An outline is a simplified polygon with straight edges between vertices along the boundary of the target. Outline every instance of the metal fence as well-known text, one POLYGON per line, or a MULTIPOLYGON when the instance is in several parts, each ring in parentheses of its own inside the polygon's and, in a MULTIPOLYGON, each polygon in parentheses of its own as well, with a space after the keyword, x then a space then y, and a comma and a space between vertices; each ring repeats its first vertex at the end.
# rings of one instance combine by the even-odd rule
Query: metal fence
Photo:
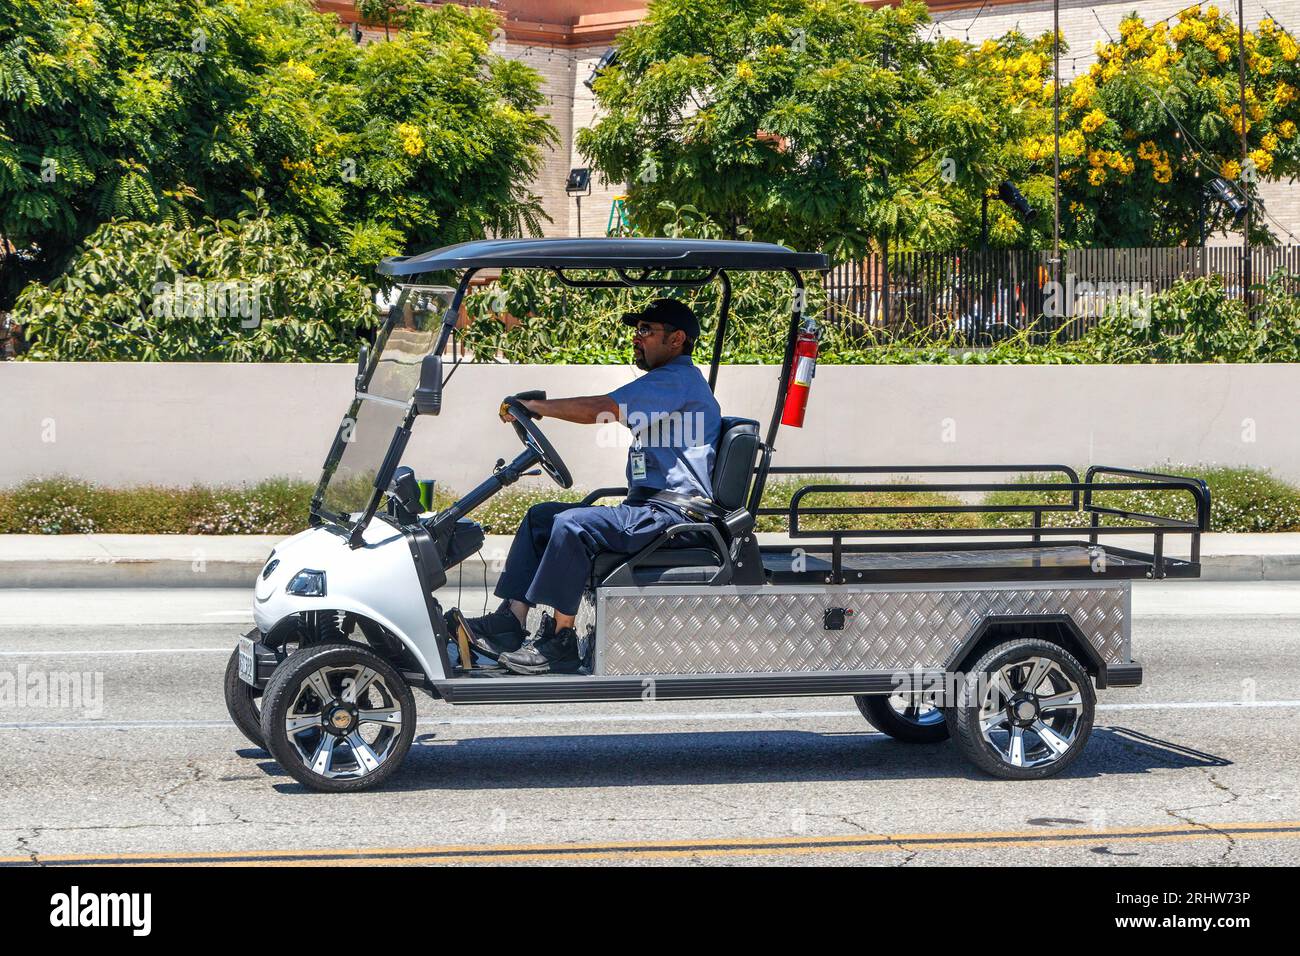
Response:
MULTIPOLYGON (((1063 250, 1059 270, 1054 278, 1048 250, 971 250, 890 252, 835 266, 825 276, 829 320, 852 323, 858 330, 904 335, 923 329, 955 332, 976 343, 996 341, 1029 328, 1070 339, 1084 334, 1108 306, 1130 295, 1149 295, 1165 291, 1182 279, 1208 275, 1221 276, 1229 296, 1243 296, 1246 259, 1241 246, 1063 250)), ((1287 276, 1286 285, 1291 294, 1300 294, 1300 246, 1259 246, 1250 250, 1250 286, 1256 287, 1280 270, 1287 276)))

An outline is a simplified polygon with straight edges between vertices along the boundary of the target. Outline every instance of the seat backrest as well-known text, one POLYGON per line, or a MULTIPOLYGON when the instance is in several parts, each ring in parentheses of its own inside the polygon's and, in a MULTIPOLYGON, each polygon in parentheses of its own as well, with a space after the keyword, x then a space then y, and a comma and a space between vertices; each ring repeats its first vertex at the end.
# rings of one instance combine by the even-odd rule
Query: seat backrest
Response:
POLYGON ((715 464, 712 478, 714 503, 730 512, 745 506, 759 449, 759 423, 753 420, 733 417, 723 417, 716 453, 715 464))

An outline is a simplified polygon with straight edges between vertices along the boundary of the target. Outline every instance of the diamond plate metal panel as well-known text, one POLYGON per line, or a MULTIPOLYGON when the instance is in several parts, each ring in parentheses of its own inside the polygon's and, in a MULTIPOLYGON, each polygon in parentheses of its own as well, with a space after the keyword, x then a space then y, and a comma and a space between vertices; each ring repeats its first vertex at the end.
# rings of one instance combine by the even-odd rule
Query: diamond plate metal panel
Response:
POLYGON ((935 587, 804 587, 608 589, 599 593, 597 615, 597 673, 612 675, 750 673, 801 671, 892 670, 942 666, 986 616, 1069 615, 1106 664, 1129 662, 1129 583, 1101 586, 1036 585, 935 587), (822 613, 831 606, 853 610, 843 630, 824 630, 822 613))

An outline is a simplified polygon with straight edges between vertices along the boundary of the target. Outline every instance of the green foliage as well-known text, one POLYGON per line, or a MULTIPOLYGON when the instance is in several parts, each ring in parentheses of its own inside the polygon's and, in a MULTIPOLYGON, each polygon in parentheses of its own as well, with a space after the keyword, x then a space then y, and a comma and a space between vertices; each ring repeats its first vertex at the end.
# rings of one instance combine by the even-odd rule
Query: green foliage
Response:
MULTIPOLYGON (((879 244, 935 249, 979 244, 982 201, 987 197, 990 245, 1048 247, 1053 230, 1052 34, 1029 38, 1016 29, 979 45, 933 37, 925 7, 909 1, 876 9, 848 0, 654 0, 643 22, 620 36, 619 61, 594 84, 603 118, 578 138, 579 148, 608 180, 628 183, 628 208, 643 233, 658 229, 662 202, 694 204, 739 236, 742 231, 847 258, 879 244), (995 196, 1002 180, 1014 181, 1039 215, 1027 225, 995 196)), ((1198 242, 1203 211, 1209 211, 1211 230, 1229 224, 1224 208, 1202 209, 1202 186, 1219 174, 1254 196, 1260 178, 1285 178, 1300 171, 1300 63, 1294 38, 1269 18, 1246 38, 1248 172, 1241 166, 1235 21, 1212 7, 1191 6, 1169 22, 1146 27, 1136 14, 1123 18, 1110 42, 1098 43, 1098 63, 1061 89, 1062 237, 1068 246, 1149 246, 1198 242)), ((1257 236, 1268 234, 1263 217, 1256 217, 1257 236)))
POLYGON ((478 238, 489 232, 515 234, 540 228, 540 201, 526 189, 554 132, 536 108, 542 102, 536 73, 488 52, 495 14, 485 9, 413 7, 392 41, 357 46, 340 28, 334 15, 317 13, 307 0, 0 0, 0 232, 17 247, 35 250, 35 262, 19 279, 56 275, 78 242, 111 218, 182 225, 204 217, 231 218, 246 205, 245 191, 261 188, 273 215, 292 218, 307 241, 341 248, 356 270, 369 273, 381 255, 478 238))
POLYGON ((849 0, 654 0, 644 21, 620 35, 619 60, 594 84, 603 119, 578 135, 579 148, 609 180, 628 183, 628 207, 645 234, 659 231, 664 201, 695 206, 720 223, 730 238, 745 234, 846 256, 864 251, 875 236, 910 234, 943 218, 937 166, 944 149, 965 161, 993 141, 989 121, 962 95, 939 90, 931 71, 933 50, 920 27, 929 20, 924 6, 911 0, 877 9, 849 0))
POLYGON ((257 213, 242 212, 236 221, 207 222, 193 228, 135 222, 112 222, 100 227, 77 253, 66 270, 48 285, 33 283, 22 292, 13 312, 31 348, 23 357, 34 360, 177 361, 337 361, 354 359, 359 345, 358 333, 376 324, 369 290, 352 274, 338 252, 310 248, 287 221, 269 219, 264 208, 257 213))
MULTIPOLYGON (((306 526, 314 483, 290 479, 270 479, 251 486, 170 488, 153 486, 106 488, 66 476, 31 480, 0 492, 0 533, 64 534, 83 533, 293 534, 306 526)), ((1212 497, 1212 530, 1219 532, 1300 532, 1300 488, 1255 468, 1163 464, 1151 470, 1202 478, 1208 482, 1212 497)), ((853 527, 880 529, 921 528, 1026 527, 1031 522, 1027 513, 920 515, 809 515, 800 524, 814 531, 853 527)), ((546 501, 581 501, 586 491, 516 486, 497 494, 472 514, 488 534, 514 535, 529 506, 546 501)), ((952 495, 901 491, 876 494, 828 492, 804 497, 806 507, 954 505, 960 502, 952 495)), ((1098 505, 1193 520, 1196 514, 1189 494, 1133 491, 1097 493, 1098 505)), ((851 476, 773 476, 765 489, 762 506, 785 508, 798 487, 809 484, 854 483, 862 479, 851 476)), ((1069 503, 1068 494, 1047 492, 997 492, 982 499, 989 504, 1069 503)), ((781 533, 789 528, 785 516, 761 516, 757 530, 781 533)), ((1077 513, 1045 512, 1044 524, 1059 527, 1078 522, 1077 513)), ((435 497, 434 510, 448 506, 457 495, 440 487, 435 497)), ((1061 476, 1025 475, 1017 480, 1026 483, 1057 483, 1061 476)))
MULTIPOLYGON (((498 356, 513 362, 588 364, 629 364, 632 357, 630 331, 620 320, 621 314, 666 294, 677 297, 694 307, 701 324, 701 337, 694 354, 696 362, 709 362, 721 293, 717 281, 698 289, 568 289, 549 273, 533 270, 507 270, 500 281, 467 296, 467 313, 475 320, 461 332, 463 342, 480 360, 489 361, 498 356)), ((732 299, 722 361, 732 363, 780 362, 792 313, 794 286, 784 274, 732 272, 732 299)), ((669 237, 718 238, 721 230, 693 207, 664 205, 660 212, 664 222, 662 234, 669 237)), ((820 283, 813 279, 805 294, 805 314, 820 315, 826 301, 820 283)), ((574 274, 575 278, 609 278, 594 274, 574 274)))
MULTIPOLYGON (((1211 493, 1211 530, 1215 532, 1259 533, 1300 531, 1300 488, 1277 478, 1265 469, 1209 465, 1185 465, 1166 463, 1147 469, 1155 472, 1199 478, 1207 482, 1211 493)), ((1139 491, 1097 492, 1093 503, 1103 507, 1192 521, 1196 519, 1195 502, 1186 491, 1139 491)), ((1063 492, 998 492, 987 495, 984 500, 986 504, 1069 504, 1070 496, 1063 492)), ((991 527, 1029 527, 1030 515, 1023 513, 988 514, 986 522, 991 527)), ((1048 511, 1043 513, 1043 524, 1049 527, 1077 526, 1080 516, 1074 512, 1048 511)), ((1058 475, 1026 475, 1016 480, 1025 483, 1061 483, 1064 479, 1058 475)), ((1105 523, 1121 525, 1138 523, 1104 515, 1105 523)), ((1107 479, 1122 482, 1128 479, 1107 479)))
POLYGON ((1279 271, 1260 289, 1258 314, 1252 323, 1241 300, 1227 294, 1220 276, 1199 277, 1178 283, 1166 293, 1115 303, 1103 316, 1079 347, 1101 363, 1294 362, 1300 355, 1300 298, 1287 288, 1289 278, 1279 271))
POLYGON ((64 477, 31 480, 0 492, 0 533, 59 534, 86 533, 153 534, 292 534, 306 527, 313 484, 289 479, 272 479, 241 487, 195 486, 183 489, 148 486, 129 488, 104 488, 86 481, 64 477))
MULTIPOLYGON (((800 530, 877 529, 979 527, 977 516, 969 514, 921 514, 885 514, 807 515, 800 518, 800 530)), ((960 504, 959 500, 950 494, 901 491, 896 492, 874 493, 850 492, 822 492, 805 495, 801 500, 801 508, 888 507, 941 506, 960 504)), ((762 508, 787 508, 795 492, 803 486, 815 484, 844 484, 865 483, 871 480, 869 476, 840 475, 772 476, 764 488, 762 508)), ((789 530, 788 517, 781 515, 763 515, 758 518, 756 529, 761 532, 784 532, 789 530)))

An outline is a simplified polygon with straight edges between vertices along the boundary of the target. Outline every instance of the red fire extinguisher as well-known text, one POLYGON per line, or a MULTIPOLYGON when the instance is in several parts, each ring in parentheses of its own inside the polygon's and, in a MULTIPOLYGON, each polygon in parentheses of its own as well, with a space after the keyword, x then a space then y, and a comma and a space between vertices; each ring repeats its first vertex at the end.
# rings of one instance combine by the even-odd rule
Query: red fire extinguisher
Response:
POLYGON ((812 379, 815 373, 818 345, 819 331, 814 320, 808 317, 796 338, 792 365, 781 422, 785 425, 802 428, 812 379))

